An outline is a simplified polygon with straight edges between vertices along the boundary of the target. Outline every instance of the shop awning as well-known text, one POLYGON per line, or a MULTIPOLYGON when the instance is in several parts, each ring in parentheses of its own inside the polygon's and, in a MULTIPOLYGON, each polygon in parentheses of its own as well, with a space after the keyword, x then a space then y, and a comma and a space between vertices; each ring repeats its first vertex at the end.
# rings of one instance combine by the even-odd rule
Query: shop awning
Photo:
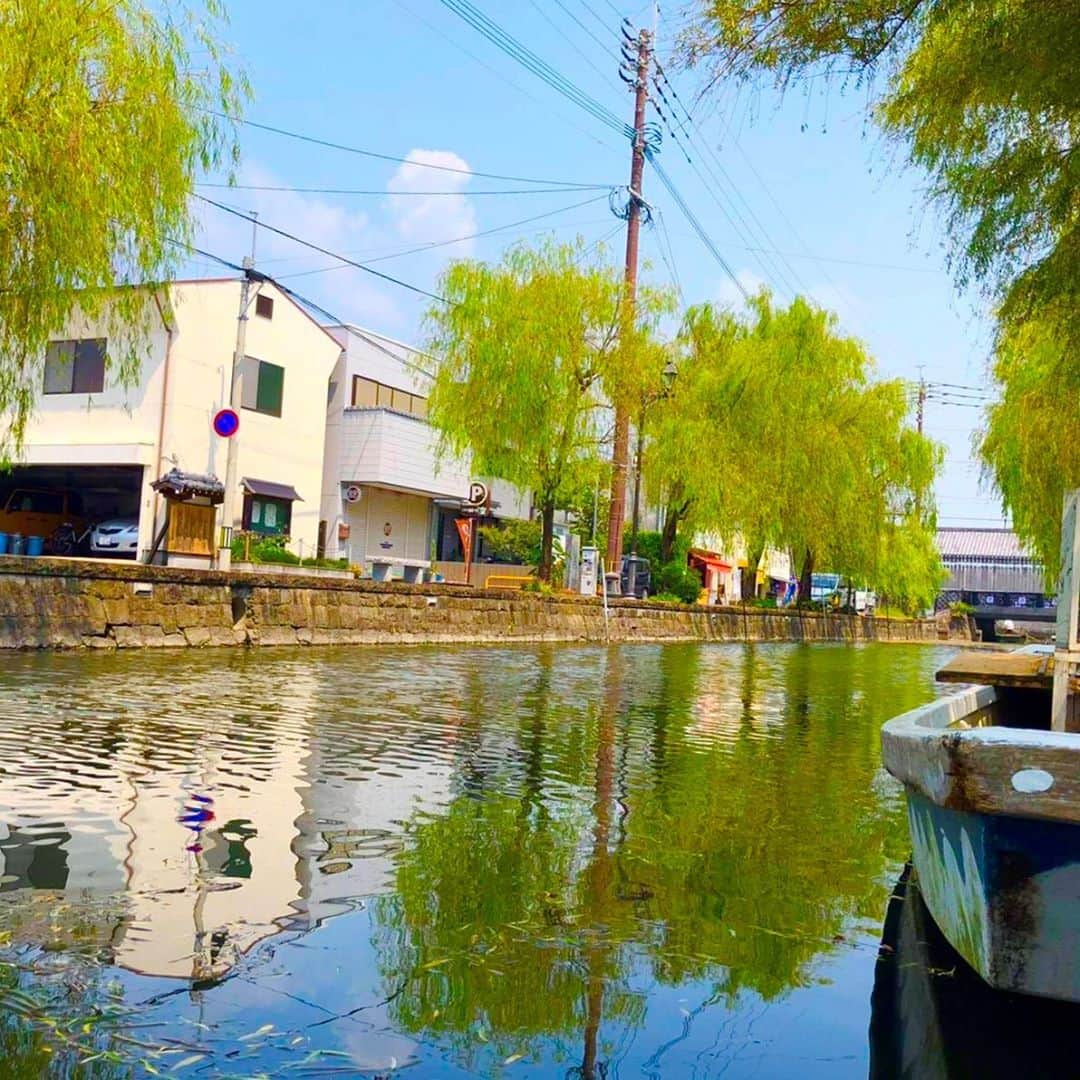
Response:
POLYGON ((722 572, 729 572, 733 569, 732 565, 716 553, 693 549, 688 552, 690 560, 698 563, 707 568, 716 570, 722 572))
POLYGON ((243 488, 248 494, 287 501, 304 501, 293 486, 245 477, 240 481, 243 488))

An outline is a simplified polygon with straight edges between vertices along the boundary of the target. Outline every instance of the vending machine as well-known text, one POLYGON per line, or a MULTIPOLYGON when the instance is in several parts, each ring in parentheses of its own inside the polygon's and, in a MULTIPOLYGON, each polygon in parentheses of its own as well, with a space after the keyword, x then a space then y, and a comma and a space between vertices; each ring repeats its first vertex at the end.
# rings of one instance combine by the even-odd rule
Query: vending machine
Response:
POLYGON ((590 546, 585 546, 581 548, 580 578, 579 587, 581 595, 590 596, 595 596, 597 588, 599 564, 598 559, 598 548, 590 546))

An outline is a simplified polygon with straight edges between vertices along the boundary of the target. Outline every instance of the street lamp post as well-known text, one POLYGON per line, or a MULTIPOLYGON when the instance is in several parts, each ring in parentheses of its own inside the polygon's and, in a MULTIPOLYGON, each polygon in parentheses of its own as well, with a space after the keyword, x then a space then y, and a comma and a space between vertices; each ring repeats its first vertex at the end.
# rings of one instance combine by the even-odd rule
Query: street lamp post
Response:
POLYGON ((647 407, 669 395, 678 373, 674 360, 669 360, 662 372, 662 389, 656 394, 644 399, 638 418, 635 463, 635 475, 632 508, 630 561, 628 567, 628 593, 632 596, 636 595, 637 546, 639 527, 639 511, 645 419, 647 407))

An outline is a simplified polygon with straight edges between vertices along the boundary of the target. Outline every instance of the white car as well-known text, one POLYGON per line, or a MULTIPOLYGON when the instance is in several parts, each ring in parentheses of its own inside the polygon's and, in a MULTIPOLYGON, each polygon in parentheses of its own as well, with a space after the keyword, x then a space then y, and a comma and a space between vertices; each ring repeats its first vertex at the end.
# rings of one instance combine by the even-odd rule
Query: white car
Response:
POLYGON ((94 526, 90 536, 90 553, 98 555, 117 555, 135 557, 138 552, 138 519, 124 517, 105 520, 94 526))

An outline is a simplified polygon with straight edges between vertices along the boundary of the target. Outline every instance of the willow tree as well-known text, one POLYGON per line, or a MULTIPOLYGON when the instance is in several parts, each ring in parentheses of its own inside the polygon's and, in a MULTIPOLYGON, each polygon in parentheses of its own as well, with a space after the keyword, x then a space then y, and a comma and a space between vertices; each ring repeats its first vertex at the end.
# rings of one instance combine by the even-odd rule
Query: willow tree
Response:
POLYGON ((681 336, 683 352, 676 389, 657 428, 652 460, 670 489, 677 484, 688 498, 693 525, 732 538, 738 533, 747 544, 750 566, 755 567, 767 545, 792 552, 801 571, 802 595, 808 595, 813 568, 824 565, 859 578, 872 578, 879 567, 884 539, 895 521, 910 516, 928 525, 931 519, 930 487, 941 462, 941 450, 906 426, 907 404, 902 383, 875 379, 873 361, 858 341, 838 333, 836 317, 798 298, 786 307, 776 307, 765 291, 754 298, 745 318, 703 306, 688 311, 681 336))
POLYGON ((715 79, 774 80, 781 88, 820 76, 867 84, 872 111, 886 133, 906 149, 910 162, 929 174, 929 195, 941 209, 951 240, 951 260, 960 285, 978 284, 997 310, 996 371, 1005 399, 983 443, 984 459, 1021 534, 1036 546, 1048 566, 1056 563, 1059 513, 1056 484, 1046 473, 1053 450, 1077 430, 1076 382, 1080 377, 1080 155, 1080 18, 1075 0, 985 0, 978 4, 936 0, 806 0, 699 0, 699 16, 682 39, 686 59, 707 65, 715 79), (1020 362, 1016 343, 1038 339, 1040 352, 1057 349, 1063 361, 1056 384, 1073 392, 1035 394, 1035 365, 1020 362))
MULTIPOLYGON (((236 154, 231 129, 214 114, 233 114, 246 94, 246 82, 230 73, 215 33, 225 11, 219 0, 209 0, 199 14, 177 5, 125 0, 5 0, 0 11, 0 237, 0 463, 19 450, 41 386, 41 365, 49 337, 61 330, 74 313, 118 327, 136 325, 147 316, 147 293, 119 286, 165 280, 182 258, 192 227, 188 203, 196 173, 236 154)), ((124 346, 106 359, 123 384, 137 380, 140 356, 135 346, 124 346)))
POLYGON ((582 243, 563 245, 550 241, 534 248, 523 244, 511 248, 496 266, 469 260, 452 263, 440 278, 439 289, 446 303, 437 303, 427 312, 428 348, 438 368, 429 401, 429 417, 440 433, 440 453, 470 457, 476 473, 501 478, 531 492, 543 520, 539 578, 548 582, 551 576, 554 513, 559 504, 575 499, 583 486, 597 484, 606 466, 601 451, 605 439, 606 403, 616 395, 639 393, 643 378, 638 368, 654 353, 647 345, 656 319, 667 305, 667 295, 644 290, 637 305, 639 322, 628 349, 619 345, 621 279, 610 267, 586 259, 582 243))
POLYGON ((988 409, 988 426, 978 446, 989 477, 997 487, 1019 537, 1039 557, 1051 582, 1056 579, 1060 557, 1059 533, 1064 493, 1080 486, 1080 365, 1058 331, 1058 319, 1030 320, 1007 330, 999 343, 994 372, 1003 389, 1001 399, 988 409))

